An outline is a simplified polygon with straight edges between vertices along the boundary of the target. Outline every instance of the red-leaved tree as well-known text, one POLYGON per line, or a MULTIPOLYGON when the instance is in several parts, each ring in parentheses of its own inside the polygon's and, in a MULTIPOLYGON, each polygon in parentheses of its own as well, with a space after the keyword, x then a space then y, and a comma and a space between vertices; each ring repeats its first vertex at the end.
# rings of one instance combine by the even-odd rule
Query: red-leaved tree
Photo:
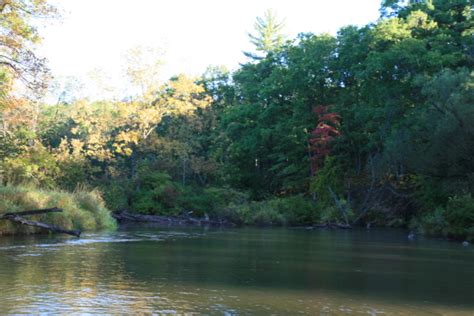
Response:
POLYGON ((309 147, 311 166, 311 177, 316 174, 317 170, 321 168, 325 158, 330 153, 332 140, 341 134, 339 130, 340 124, 340 117, 339 113, 329 112, 329 106, 319 105, 312 110, 317 114, 317 125, 315 129, 310 132, 309 147))

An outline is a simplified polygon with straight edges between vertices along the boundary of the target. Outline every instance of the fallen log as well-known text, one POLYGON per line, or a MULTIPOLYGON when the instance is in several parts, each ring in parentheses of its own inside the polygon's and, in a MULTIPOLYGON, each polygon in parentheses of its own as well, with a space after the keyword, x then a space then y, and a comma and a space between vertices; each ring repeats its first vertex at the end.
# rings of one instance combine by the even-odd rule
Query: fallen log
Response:
POLYGON ((173 219, 170 218, 165 216, 150 215, 134 214, 126 212, 121 212, 119 213, 113 213, 112 215, 117 221, 122 222, 137 222, 160 223, 164 224, 173 222, 173 219))
POLYGON ((206 218, 201 219, 188 216, 170 216, 148 215, 138 214, 134 213, 130 213, 126 211, 122 211, 111 214, 119 223, 133 222, 146 223, 152 223, 168 225, 185 225, 204 226, 208 225, 213 226, 217 226, 228 225, 229 223, 225 221, 217 221, 206 218))
POLYGON ((306 227, 306 229, 350 229, 353 227, 350 225, 335 223, 326 223, 324 224, 314 224, 311 226, 306 227))
POLYGON ((6 213, 0 216, 0 220, 9 220, 16 223, 29 226, 36 227, 48 230, 54 233, 60 233, 72 235, 78 237, 81 235, 81 231, 77 230, 68 230, 57 226, 44 223, 36 221, 28 220, 22 217, 23 216, 43 214, 47 213, 56 212, 62 212, 62 209, 54 207, 54 208, 43 209, 31 210, 13 213, 6 213))

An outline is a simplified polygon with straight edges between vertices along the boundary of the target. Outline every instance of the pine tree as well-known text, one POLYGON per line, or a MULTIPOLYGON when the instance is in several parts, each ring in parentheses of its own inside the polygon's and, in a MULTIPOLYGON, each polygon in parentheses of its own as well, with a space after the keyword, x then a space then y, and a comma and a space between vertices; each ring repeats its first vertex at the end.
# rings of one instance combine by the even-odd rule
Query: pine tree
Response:
MULTIPOLYGON (((256 51, 261 52, 267 54, 274 51, 280 47, 281 47, 284 42, 285 38, 283 31, 285 24, 284 20, 279 21, 275 11, 271 9, 267 9, 264 13, 263 17, 257 17, 256 21, 254 25, 255 33, 253 34, 249 33, 248 35, 251 43, 255 46, 256 51)), ((255 59, 259 59, 259 56, 248 52, 243 53, 249 57, 255 59)))

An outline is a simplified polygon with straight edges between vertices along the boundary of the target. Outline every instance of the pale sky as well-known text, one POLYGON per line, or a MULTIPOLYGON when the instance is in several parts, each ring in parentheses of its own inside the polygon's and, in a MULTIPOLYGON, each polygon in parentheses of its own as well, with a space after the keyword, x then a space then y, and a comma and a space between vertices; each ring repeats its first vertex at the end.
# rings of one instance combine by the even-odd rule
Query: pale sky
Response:
POLYGON ((362 25, 378 20, 380 0, 241 0, 237 1, 215 0, 52 0, 63 13, 61 21, 55 22, 40 31, 44 38, 40 53, 48 59, 53 75, 59 79, 71 76, 81 78, 85 87, 84 94, 91 94, 93 89, 87 79, 87 74, 98 68, 112 78, 112 85, 126 89, 126 82, 122 74, 123 68, 123 56, 129 48, 139 45, 159 47, 165 50, 162 75, 164 79, 179 73, 194 75, 202 74, 209 65, 222 65, 231 70, 246 60, 242 52, 252 50, 248 40, 248 32, 252 32, 256 16, 262 16, 264 11, 269 8, 276 10, 278 17, 286 21, 286 33, 291 39, 301 32, 321 33, 326 32, 334 34, 340 27, 351 24, 362 25))

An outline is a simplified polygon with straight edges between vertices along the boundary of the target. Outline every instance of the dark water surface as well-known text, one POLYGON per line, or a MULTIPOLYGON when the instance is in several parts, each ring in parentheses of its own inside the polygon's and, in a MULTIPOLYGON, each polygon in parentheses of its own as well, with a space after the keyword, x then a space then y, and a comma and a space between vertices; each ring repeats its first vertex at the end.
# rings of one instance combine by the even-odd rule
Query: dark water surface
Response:
POLYGON ((110 233, 85 234, 81 239, 65 237, 50 237, 0 238, 0 314, 11 313, 99 313, 156 313, 222 314, 333 315, 474 315, 474 246, 464 247, 460 244, 433 240, 408 241, 404 232, 380 230, 338 231, 291 229, 234 229, 220 230, 165 228, 129 228, 110 233))

